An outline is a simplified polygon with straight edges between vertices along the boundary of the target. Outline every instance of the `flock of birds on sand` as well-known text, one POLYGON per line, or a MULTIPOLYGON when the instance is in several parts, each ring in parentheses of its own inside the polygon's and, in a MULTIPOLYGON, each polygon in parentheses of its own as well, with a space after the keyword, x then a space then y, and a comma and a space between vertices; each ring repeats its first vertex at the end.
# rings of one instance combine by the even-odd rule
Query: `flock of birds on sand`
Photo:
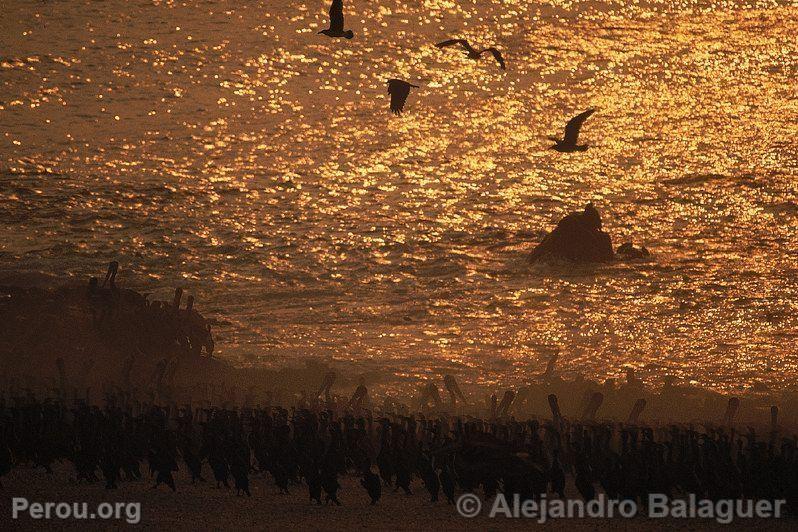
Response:
MULTIPOLYGON (((589 109, 570 119, 565 128, 563 138, 551 137, 548 138, 556 143, 550 148, 560 152, 567 152, 586 151, 588 146, 584 144, 578 144, 578 137, 582 126, 586 119, 594 113, 596 109, 589 109)), ((500 51, 495 46, 480 50, 474 48, 466 39, 448 39, 436 44, 436 47, 441 49, 459 45, 470 59, 477 61, 485 54, 491 54, 502 70, 506 70, 506 64, 500 51)), ((333 0, 329 12, 330 21, 329 28, 317 32, 332 38, 339 38, 350 39, 354 38, 354 32, 350 29, 345 29, 343 9, 343 0, 333 0)), ((397 116, 401 115, 412 88, 419 88, 419 86, 400 79, 393 78, 387 81, 390 97, 390 110, 397 116)))
POLYGON ((570 493, 590 502, 604 492, 609 499, 645 502, 652 492, 670 497, 692 495, 713 500, 736 498, 785 500, 791 516, 798 510, 798 437, 781 431, 775 424, 769 433, 743 432, 730 425, 671 425, 652 427, 639 424, 568 420, 559 413, 555 396, 550 396, 553 419, 519 421, 511 417, 486 419, 452 416, 436 418, 352 407, 338 409, 330 403, 298 405, 290 410, 269 404, 256 407, 154 405, 130 400, 124 395, 108 395, 103 408, 76 401, 73 407, 59 397, 39 399, 0 393, 0 479, 18 467, 44 468, 49 474, 57 461, 73 464, 75 484, 93 484, 103 479, 106 489, 151 478, 153 489, 163 484, 173 491, 179 490, 173 474, 183 466, 191 483, 211 484, 217 488, 235 488, 237 495, 251 495, 250 477, 269 478, 284 496, 299 488, 312 503, 340 505, 341 475, 357 475, 371 505, 378 503, 385 490, 413 495, 419 478, 430 503, 437 502, 441 491, 450 505, 458 494, 480 491, 486 501, 503 492, 509 499, 517 493, 524 501, 544 496, 563 499, 570 493))

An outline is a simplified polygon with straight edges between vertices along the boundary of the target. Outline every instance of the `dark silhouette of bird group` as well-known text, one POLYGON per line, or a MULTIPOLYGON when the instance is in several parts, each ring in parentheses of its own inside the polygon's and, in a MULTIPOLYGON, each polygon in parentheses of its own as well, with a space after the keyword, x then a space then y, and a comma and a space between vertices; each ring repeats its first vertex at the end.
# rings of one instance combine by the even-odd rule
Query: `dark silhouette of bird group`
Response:
MULTIPOLYGON (((578 136, 584 121, 596 111, 594 109, 590 109, 573 118, 567 123, 563 139, 549 137, 556 143, 550 148, 562 153, 585 151, 589 148, 586 144, 577 144, 578 136)), ((420 87, 400 79, 392 78, 387 81, 390 98, 390 111, 397 116, 401 116, 411 89, 420 87)), ((352 30, 344 30, 343 0, 332 0, 329 12, 330 22, 329 28, 317 33, 330 37, 351 39, 355 36, 352 30)), ((465 39, 449 39, 436 44, 436 48, 444 48, 458 45, 462 47, 469 59, 478 60, 486 53, 490 53, 496 61, 502 70, 506 70, 506 63, 500 51, 494 47, 477 50, 465 39)))
POLYGON ((127 342, 139 352, 158 354, 162 354, 174 351, 198 357, 203 353, 211 358, 215 347, 211 326, 194 308, 195 298, 189 295, 183 308, 183 289, 179 287, 175 289, 172 302, 154 300, 150 301, 148 295, 142 295, 132 290, 119 288, 116 281, 119 270, 119 262, 113 261, 109 263, 106 275, 102 285, 95 276, 89 279, 86 295, 94 326, 100 334, 117 342, 127 342), (139 334, 131 335, 130 330, 136 330, 139 334))
MULTIPOLYGON (((773 412, 773 429, 762 437, 753 430, 739 431, 729 424, 695 426, 678 424, 650 427, 641 424, 592 421, 587 411, 579 422, 561 414, 556 396, 549 396, 552 418, 519 420, 509 416, 481 419, 474 417, 409 415, 401 412, 330 407, 322 403, 298 405, 288 409, 277 406, 244 407, 159 405, 133 400, 123 394, 107 393, 103 408, 77 400, 71 406, 61 397, 36 398, 33 394, 0 394, 0 480, 18 466, 42 468, 51 473, 56 462, 72 463, 76 485, 103 482, 107 490, 120 489, 127 483, 151 480, 153 490, 163 485, 173 492, 180 489, 173 474, 184 465, 193 484, 208 484, 205 470, 210 469, 216 489, 235 489, 237 496, 251 496, 250 477, 270 479, 282 495, 306 488, 310 504, 340 505, 341 475, 357 475, 368 504, 378 505, 385 490, 412 495, 418 479, 429 501, 453 503, 459 492, 480 492, 486 501, 498 493, 530 499, 579 496, 588 502, 603 492, 610 499, 645 503, 652 492, 678 498, 690 494, 709 499, 785 499, 790 515, 798 513, 798 438, 779 429, 773 412)), ((726 421, 733 419, 734 411, 727 411, 726 421)))

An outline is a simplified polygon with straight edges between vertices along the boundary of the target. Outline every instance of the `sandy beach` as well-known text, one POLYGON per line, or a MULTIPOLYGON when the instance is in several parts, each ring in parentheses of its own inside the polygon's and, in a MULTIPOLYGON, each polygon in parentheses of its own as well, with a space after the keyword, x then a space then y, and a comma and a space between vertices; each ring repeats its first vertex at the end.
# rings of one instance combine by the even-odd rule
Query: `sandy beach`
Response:
MULTIPOLYGON (((340 507, 312 505, 308 500, 305 485, 293 486, 289 495, 280 494, 270 477, 257 474, 251 476, 252 497, 236 496, 234 491, 214 488, 212 481, 192 486, 182 470, 176 475, 177 492, 173 494, 164 486, 152 490, 150 480, 120 483, 119 489, 114 491, 105 490, 102 483, 76 485, 69 479, 75 476, 70 467, 58 466, 49 478, 43 470, 15 469, 4 481, 4 487, 0 494, 0 527, 4 529, 38 529, 44 526, 86 530, 116 528, 128 526, 125 519, 107 521, 67 520, 33 520, 26 516, 16 520, 11 519, 12 497, 23 497, 32 502, 88 502, 90 508, 104 502, 139 502, 141 506, 139 527, 177 530, 220 529, 255 530, 341 530, 348 529, 407 530, 505 530, 526 529, 540 525, 531 520, 500 517, 488 518, 486 506, 477 518, 465 518, 459 515, 454 506, 442 501, 431 503, 419 480, 413 481, 414 494, 410 496, 384 489, 382 498, 376 506, 370 506, 368 497, 354 476, 341 477, 340 507)), ((609 527, 619 530, 715 530, 723 526, 711 519, 655 519, 637 517, 629 519, 557 519, 548 521, 544 526, 551 530, 594 530, 609 527)), ((738 525, 764 530, 795 530, 798 520, 791 518, 734 521, 738 525)))

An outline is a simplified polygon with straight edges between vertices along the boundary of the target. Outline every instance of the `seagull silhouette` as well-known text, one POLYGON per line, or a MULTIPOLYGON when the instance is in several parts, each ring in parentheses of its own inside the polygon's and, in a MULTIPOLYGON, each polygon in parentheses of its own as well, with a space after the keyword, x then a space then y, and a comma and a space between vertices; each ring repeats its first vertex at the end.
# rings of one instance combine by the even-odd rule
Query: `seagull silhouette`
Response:
POLYGON ((400 116, 403 109, 411 88, 418 88, 418 85, 413 85, 405 81, 397 79, 388 79, 388 92, 391 96, 390 109, 395 115, 400 116))
POLYGON ((330 27, 317 33, 319 34, 323 34, 329 37, 338 38, 342 37, 348 39, 352 39, 354 36, 352 30, 344 30, 343 0, 332 0, 329 12, 330 22, 330 27))
POLYGON ((595 109, 590 109, 570 119, 566 126, 563 139, 552 137, 547 137, 556 143, 550 148, 560 152, 566 152, 585 151, 589 148, 586 144, 578 145, 577 142, 581 127, 585 120, 595 112, 595 109))
POLYGON ((471 46, 465 39, 451 39, 436 44, 436 47, 441 48, 447 47, 459 44, 462 46, 467 53, 467 57, 474 60, 478 59, 484 54, 490 52, 503 70, 507 68, 500 51, 493 47, 478 51, 471 46))

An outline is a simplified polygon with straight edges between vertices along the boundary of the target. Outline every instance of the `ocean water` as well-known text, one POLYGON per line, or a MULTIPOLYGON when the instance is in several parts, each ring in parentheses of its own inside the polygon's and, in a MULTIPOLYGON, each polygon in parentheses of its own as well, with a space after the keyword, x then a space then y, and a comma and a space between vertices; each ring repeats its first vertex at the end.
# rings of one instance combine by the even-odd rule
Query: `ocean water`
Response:
POLYGON ((618 1, 422 0, 417 2, 345 0, 346 25, 356 33, 351 42, 316 35, 327 24, 327 2, 149 1, 4 1, 0 21, 0 268, 6 281, 47 274, 52 282, 82 282, 119 259, 121 284, 167 298, 178 284, 197 297, 197 309, 215 318, 218 355, 239 364, 281 366, 321 359, 396 387, 451 372, 465 384, 520 385, 542 371, 550 354, 559 352, 562 373, 600 379, 620 376, 628 366, 653 385, 669 374, 687 383, 723 390, 779 390, 793 385, 798 371, 798 5, 790 1, 618 1), (651 261, 594 266, 529 265, 527 254, 560 217, 593 201, 616 245, 629 240, 653 250, 651 261), (581 131, 591 150, 570 155, 551 151, 545 136, 559 134, 568 118, 592 106, 598 110, 581 131), (474 63, 454 48, 439 50, 433 44, 451 36, 502 49, 509 68, 502 72, 488 56, 474 63), (401 118, 389 114, 385 80, 398 77, 416 84, 401 118))

